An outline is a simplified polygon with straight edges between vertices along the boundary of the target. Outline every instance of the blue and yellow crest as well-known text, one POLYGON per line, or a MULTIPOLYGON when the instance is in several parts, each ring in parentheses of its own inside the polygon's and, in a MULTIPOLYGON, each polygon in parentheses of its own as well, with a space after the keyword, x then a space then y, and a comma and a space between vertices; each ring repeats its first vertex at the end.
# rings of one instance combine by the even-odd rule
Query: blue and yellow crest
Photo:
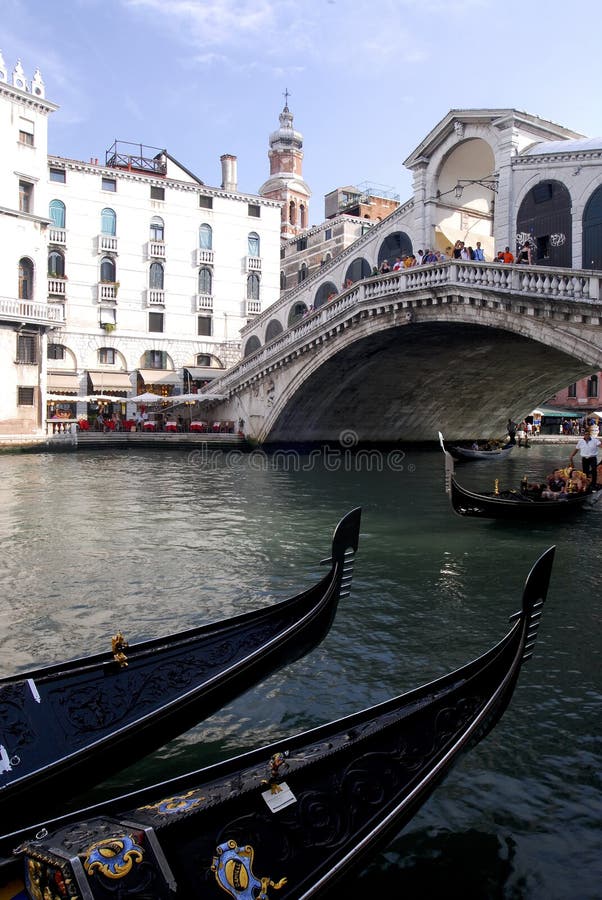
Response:
POLYGON ((111 879, 120 879, 129 873, 134 865, 142 862, 144 855, 144 850, 128 835, 123 835, 118 837, 105 839, 97 842, 88 848, 84 864, 84 868, 89 875, 98 872, 111 879))
POLYGON ((216 851, 217 855, 213 858, 212 870, 220 887, 238 900, 268 900, 267 887, 279 889, 287 882, 287 878, 282 878, 276 883, 268 877, 257 878, 252 870, 254 851, 250 844, 244 847, 238 846, 233 839, 218 846, 216 851))
POLYGON ((206 798, 193 789, 186 793, 163 799, 155 804, 141 807, 140 809, 152 811, 162 815, 168 815, 186 811, 195 808, 204 802, 206 798))

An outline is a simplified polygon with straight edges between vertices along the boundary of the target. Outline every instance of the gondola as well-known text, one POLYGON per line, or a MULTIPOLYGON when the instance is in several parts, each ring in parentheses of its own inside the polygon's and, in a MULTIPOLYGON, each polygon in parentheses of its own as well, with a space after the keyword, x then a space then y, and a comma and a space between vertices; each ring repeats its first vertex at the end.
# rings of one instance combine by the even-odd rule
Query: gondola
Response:
POLYGON ((512 451, 515 445, 509 444, 498 448, 473 450, 475 449, 455 445, 450 448, 452 455, 462 460, 489 460, 494 459, 498 460, 507 457, 512 451))
POLYGON ((207 717, 283 665, 302 657, 324 637, 332 622, 339 598, 349 593, 358 541, 361 510, 356 508, 341 520, 334 533, 328 572, 319 582, 296 596, 264 608, 174 634, 129 645, 120 633, 113 640, 111 651, 20 673, 0 680, 0 833, 10 827, 59 812, 69 799, 144 756, 207 717))
POLYGON ((445 447, 443 437, 439 432, 440 443, 445 455, 445 489, 450 498, 453 511, 463 517, 488 518, 519 521, 560 521, 596 502, 597 496, 591 492, 577 493, 562 500, 545 500, 532 498, 518 490, 501 490, 482 493, 470 490, 460 485, 455 478, 453 457, 445 447))
POLYGON ((513 624, 500 642, 472 662, 419 688, 342 719, 246 753, 179 778, 111 800, 3 839, 15 850, 0 867, 0 878, 17 877, 19 864, 31 898, 85 900, 140 898, 187 900, 231 897, 297 899, 329 895, 341 877, 365 862, 415 814, 460 756, 489 734, 510 702, 523 663, 532 653, 548 588, 555 548, 551 547, 539 558, 529 573, 523 592, 522 610, 510 617, 513 624))

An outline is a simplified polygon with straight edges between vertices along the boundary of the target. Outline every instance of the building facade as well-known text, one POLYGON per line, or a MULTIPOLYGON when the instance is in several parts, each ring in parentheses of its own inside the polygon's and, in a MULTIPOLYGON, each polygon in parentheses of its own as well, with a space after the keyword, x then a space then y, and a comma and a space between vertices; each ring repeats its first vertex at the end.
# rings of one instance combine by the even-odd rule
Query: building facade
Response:
MULTIPOLYGON (((21 350, 3 354, 2 379, 12 387, 0 410, 0 430, 5 432, 41 429, 56 414, 76 419, 89 413, 88 396, 111 396, 122 399, 149 390, 162 395, 193 390, 240 357, 240 328, 279 297, 280 202, 238 191, 235 156, 221 156, 222 186, 211 188, 163 149, 116 142, 101 160, 82 161, 47 155, 48 115, 57 107, 45 100, 43 83, 38 72, 30 84, 18 63, 9 86, 7 73, 0 86, 2 172, 0 176, 0 222, 12 263, 0 274, 0 305, 26 301, 41 304, 49 319, 40 324, 26 323, 22 331, 37 342, 20 340, 21 350), (32 394, 18 388, 33 388, 33 405, 25 411, 20 401, 32 394), (29 358, 25 371, 18 363, 20 351, 29 358)), ((13 324, 2 325, 2 345, 15 342, 13 324)))

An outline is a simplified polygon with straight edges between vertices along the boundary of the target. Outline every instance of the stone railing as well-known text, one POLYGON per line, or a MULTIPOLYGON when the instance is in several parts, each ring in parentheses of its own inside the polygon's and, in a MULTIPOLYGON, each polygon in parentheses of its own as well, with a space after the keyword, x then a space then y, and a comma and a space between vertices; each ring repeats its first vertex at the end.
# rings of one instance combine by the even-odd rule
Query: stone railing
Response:
POLYGON ((35 323, 42 323, 63 324, 65 320, 64 304, 50 304, 27 300, 0 297, 0 317, 9 319, 35 323))
POLYGON ((414 294, 436 288, 447 287, 451 292, 472 289, 536 300, 579 302, 600 304, 602 313, 602 296, 600 288, 602 273, 582 270, 552 270, 542 267, 527 267, 515 265, 456 261, 421 266, 373 277, 359 282, 289 328, 272 341, 243 359, 214 383, 216 390, 226 391, 236 384, 250 371, 278 358, 281 353, 312 335, 318 336, 328 325, 331 320, 363 301, 383 300, 390 302, 407 300, 410 306, 414 294))
POLYGON ((267 317, 275 317, 283 306, 287 308, 299 299, 304 299, 308 290, 314 286, 316 290, 322 280, 328 280, 327 276, 335 271, 343 262, 351 257, 361 256, 365 247, 373 241, 376 235, 390 231, 398 219, 403 218, 414 206, 413 198, 404 203, 383 220, 372 224, 365 234, 360 237, 318 269, 302 282, 285 293, 266 310, 261 313, 261 317, 251 326, 247 326, 240 330, 244 340, 256 326, 258 322, 265 322, 267 317))

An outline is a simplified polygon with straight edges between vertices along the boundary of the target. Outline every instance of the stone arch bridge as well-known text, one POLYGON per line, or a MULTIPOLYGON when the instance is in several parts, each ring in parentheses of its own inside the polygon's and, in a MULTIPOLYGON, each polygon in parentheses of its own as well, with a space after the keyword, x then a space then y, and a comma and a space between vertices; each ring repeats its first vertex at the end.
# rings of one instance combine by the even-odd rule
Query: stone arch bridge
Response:
POLYGON ((450 439, 500 436, 508 417, 520 418, 563 387, 602 368, 602 323, 601 272, 456 261, 448 261, 361 280, 248 356, 212 384, 211 391, 225 396, 213 410, 214 419, 242 420, 245 434, 260 443, 338 440, 343 433, 353 432, 359 441, 434 441, 439 429, 450 439))

